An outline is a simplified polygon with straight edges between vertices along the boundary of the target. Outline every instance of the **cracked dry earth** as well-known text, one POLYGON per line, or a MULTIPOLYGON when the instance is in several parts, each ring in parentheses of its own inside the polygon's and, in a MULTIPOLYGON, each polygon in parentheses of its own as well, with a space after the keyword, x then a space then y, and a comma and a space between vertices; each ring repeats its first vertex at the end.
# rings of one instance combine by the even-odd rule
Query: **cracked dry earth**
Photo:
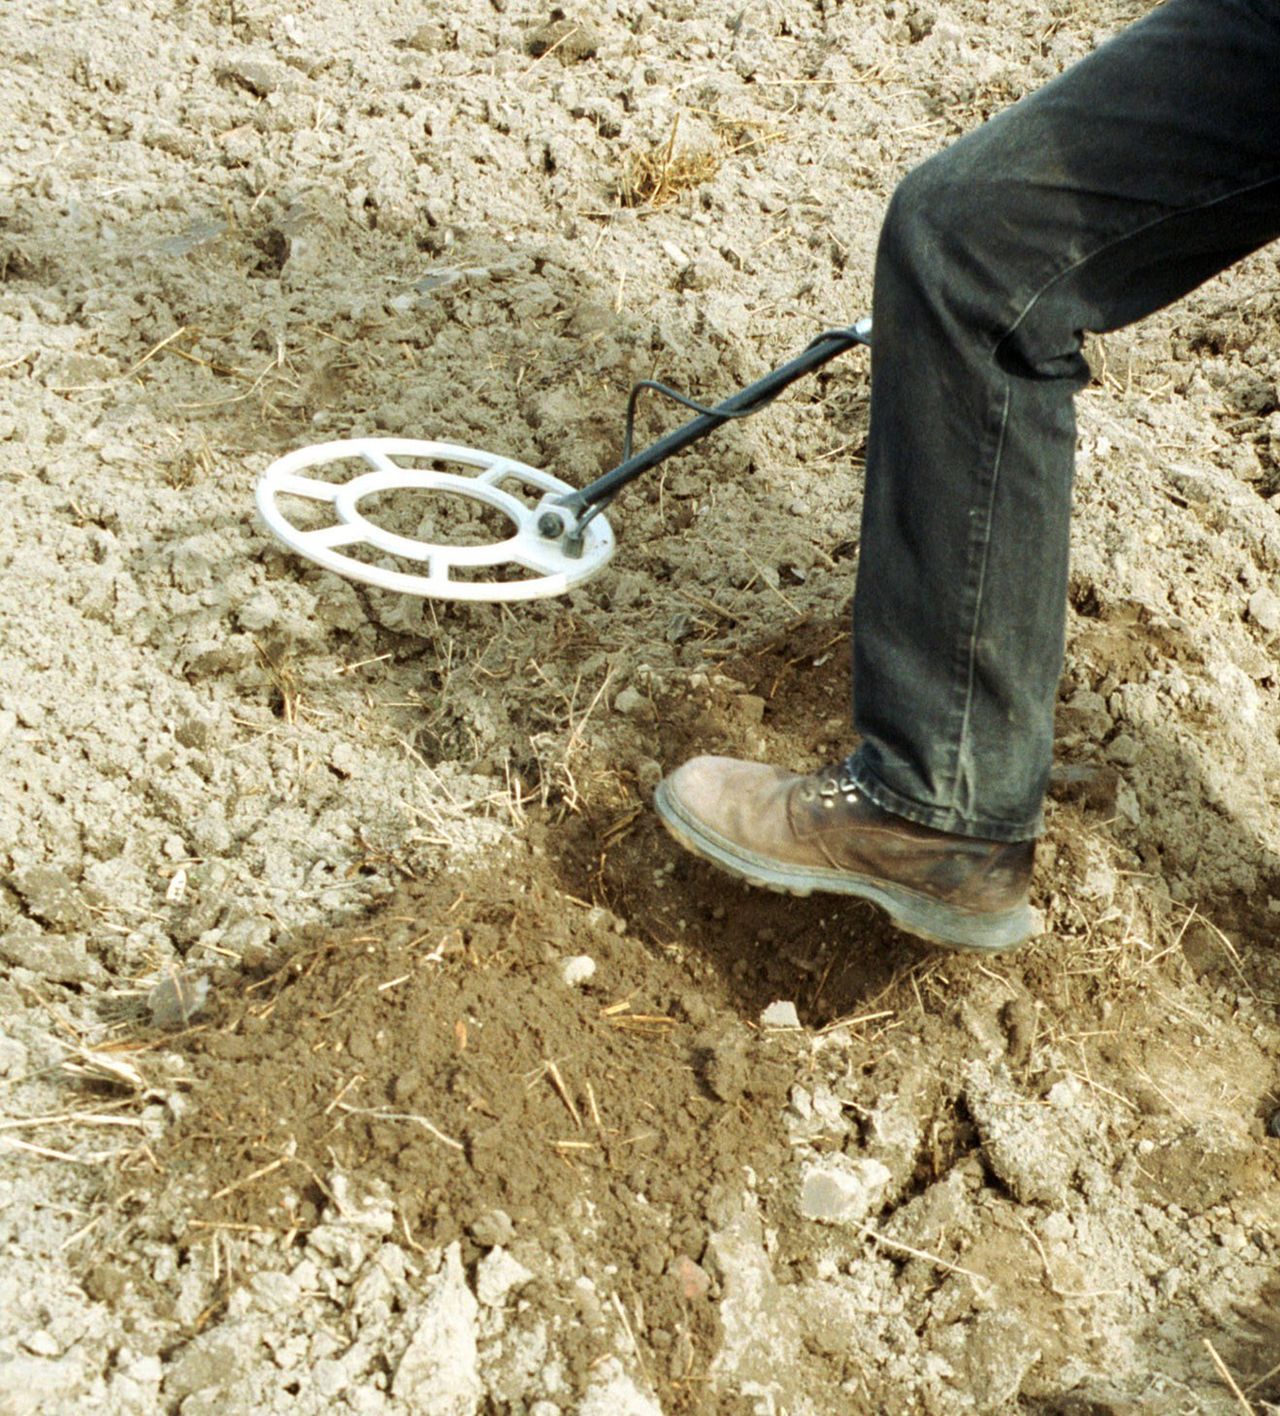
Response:
MULTIPOLYGON (((728 10, 676 0, 552 9, 518 1, 13 0, 0 10, 0 469, 6 524, 0 671, 0 1412, 777 1413, 1260 1413, 1280 1408, 1280 972, 1274 942, 1280 907, 1280 264, 1268 249, 1149 323, 1091 344, 1094 384, 1081 396, 1077 517, 1055 783, 1034 889, 1048 932, 1016 955, 982 962, 918 948, 865 906, 755 894, 678 853, 648 804, 658 776, 695 751, 724 751, 808 769, 848 751, 848 633, 867 410, 866 359, 854 352, 627 490, 610 513, 620 542, 611 567, 571 596, 509 609, 413 601, 352 585, 287 554, 254 519, 253 480, 283 451, 352 434, 439 438, 507 454, 580 486, 618 460, 627 389, 652 375, 706 399, 732 391, 868 309, 876 225, 896 181, 913 163, 1069 64, 1144 8, 1126 1, 763 0, 728 10)), ((391 529, 427 534, 439 506, 410 496, 377 507, 391 529)), ((639 436, 657 437, 679 413, 642 404, 639 436)))

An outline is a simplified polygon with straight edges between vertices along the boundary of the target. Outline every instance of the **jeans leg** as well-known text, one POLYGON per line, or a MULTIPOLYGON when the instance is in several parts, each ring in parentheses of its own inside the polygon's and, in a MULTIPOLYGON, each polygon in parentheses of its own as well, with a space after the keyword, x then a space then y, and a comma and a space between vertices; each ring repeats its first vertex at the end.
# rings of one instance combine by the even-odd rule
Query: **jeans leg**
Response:
POLYGON ((1072 69, 906 176, 890 204, 880 242, 875 278, 871 429, 854 618, 855 723, 863 739, 851 767, 865 795, 887 810, 940 830, 1003 841, 1029 838, 1038 832, 1051 759, 1053 707, 1062 662, 1075 427, 1073 397, 1090 373, 1081 352, 1084 332, 1114 330, 1164 306, 1280 233, 1280 4, 1273 0, 1169 0, 1072 69))

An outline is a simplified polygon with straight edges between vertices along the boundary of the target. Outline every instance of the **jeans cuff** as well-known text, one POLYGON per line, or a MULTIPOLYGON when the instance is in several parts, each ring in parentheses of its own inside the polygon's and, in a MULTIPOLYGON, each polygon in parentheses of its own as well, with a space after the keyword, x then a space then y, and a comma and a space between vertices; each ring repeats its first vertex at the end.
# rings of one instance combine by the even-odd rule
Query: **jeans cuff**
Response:
POLYGON ((861 753, 855 753, 848 761, 848 768, 858 789, 876 806, 894 815, 938 831, 970 838, 1006 842, 1013 842, 1034 839, 1043 831, 1043 814, 1039 810, 1028 822, 1014 823, 997 819, 977 819, 963 816, 952 808, 930 807, 903 796, 885 785, 861 759, 861 753))

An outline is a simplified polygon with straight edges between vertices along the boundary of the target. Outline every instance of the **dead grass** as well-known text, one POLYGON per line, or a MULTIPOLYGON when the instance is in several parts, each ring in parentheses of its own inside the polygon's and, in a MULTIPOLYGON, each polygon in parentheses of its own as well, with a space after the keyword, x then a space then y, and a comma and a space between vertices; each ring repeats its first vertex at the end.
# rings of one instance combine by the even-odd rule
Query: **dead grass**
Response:
POLYGON ((680 119, 677 113, 666 141, 649 151, 632 153, 618 189, 621 206, 630 208, 643 207, 657 208, 670 204, 683 192, 697 187, 715 175, 728 150, 718 142, 715 147, 696 151, 677 151, 677 141, 680 119))
POLYGON ((648 151, 632 153, 619 185, 619 200, 623 207, 656 209, 670 204, 684 192, 693 189, 710 180, 728 158, 782 139, 783 131, 754 121, 726 118, 720 114, 698 112, 698 116, 711 124, 714 135, 709 145, 699 148, 679 145, 680 114, 675 115, 667 138, 648 151))

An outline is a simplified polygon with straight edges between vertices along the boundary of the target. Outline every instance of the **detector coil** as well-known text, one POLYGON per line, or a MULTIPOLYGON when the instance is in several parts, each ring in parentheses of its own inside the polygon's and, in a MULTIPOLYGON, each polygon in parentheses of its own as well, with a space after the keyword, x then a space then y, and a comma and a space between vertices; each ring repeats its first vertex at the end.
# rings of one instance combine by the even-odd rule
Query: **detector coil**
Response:
POLYGON ((270 530, 291 549, 333 572, 391 591, 422 597, 480 602, 517 602, 561 594, 590 578, 610 559, 616 542, 604 516, 595 516, 582 529, 580 554, 568 553, 561 542, 539 531, 539 521, 560 498, 576 490, 555 476, 504 456, 445 442, 398 438, 357 438, 297 449, 274 462, 260 476, 256 489, 257 507, 270 530), (514 534, 488 544, 460 545, 417 540, 378 526, 360 510, 360 503, 373 495, 409 491, 459 495, 506 515, 514 534), (317 511, 331 514, 325 525, 302 527, 289 517, 280 501, 301 498, 306 522, 315 521, 317 511), (351 554, 358 548, 424 566, 422 573, 404 571, 351 554), (329 480, 319 473, 351 460, 369 467, 343 480, 329 480))

